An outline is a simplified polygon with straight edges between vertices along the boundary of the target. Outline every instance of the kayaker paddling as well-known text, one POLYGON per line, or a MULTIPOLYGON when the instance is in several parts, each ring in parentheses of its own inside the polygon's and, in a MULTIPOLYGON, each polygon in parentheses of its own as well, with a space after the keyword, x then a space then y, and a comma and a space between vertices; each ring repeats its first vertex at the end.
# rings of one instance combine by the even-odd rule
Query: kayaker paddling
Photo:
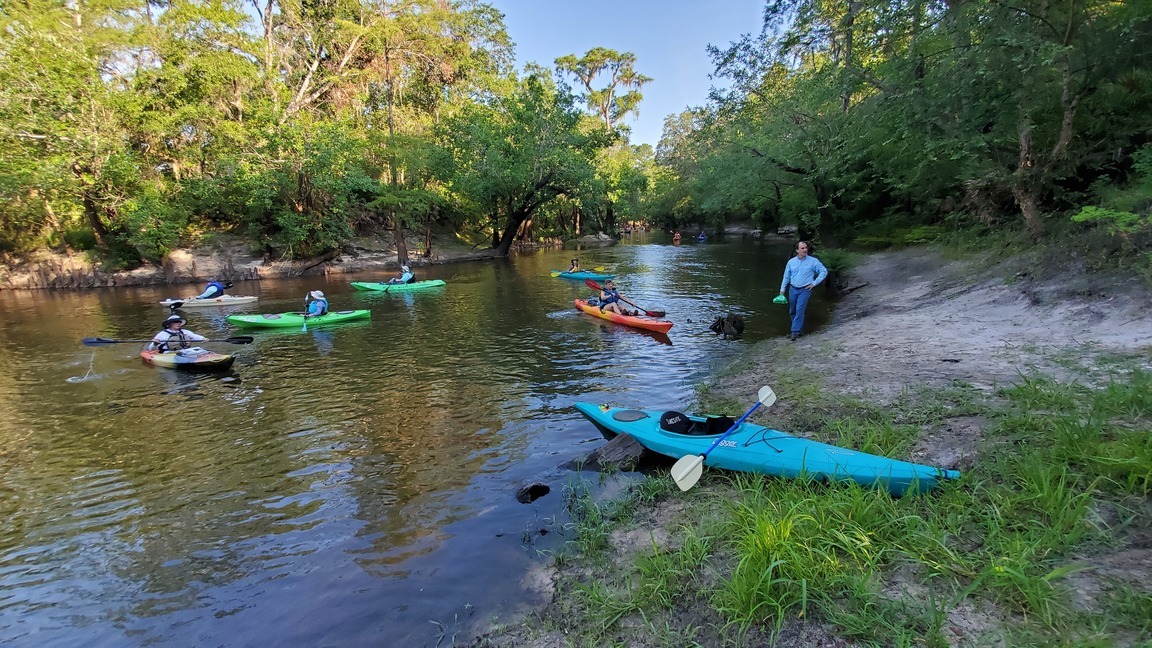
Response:
POLYGON ((580 266, 579 262, 577 258, 572 258, 570 264, 570 265, 567 271, 568 273, 580 272, 580 266))
POLYGON ((621 295, 614 285, 613 280, 605 280, 600 293, 600 308, 601 312, 607 311, 623 315, 634 316, 638 315, 638 311, 630 311, 620 306, 621 295))
POLYGON ((157 334, 148 345, 147 350, 165 352, 189 348, 189 342, 207 342, 208 338, 182 328, 187 321, 178 315, 171 315, 163 323, 163 330, 157 334))
POLYGON ((319 290, 314 290, 309 293, 311 300, 308 304, 307 308, 306 317, 316 317, 328 314, 329 310, 329 304, 323 292, 319 290))
POLYGON ((415 278, 414 273, 408 265, 402 265, 400 275, 391 279, 385 283, 394 285, 399 284, 406 284, 415 282, 415 278))

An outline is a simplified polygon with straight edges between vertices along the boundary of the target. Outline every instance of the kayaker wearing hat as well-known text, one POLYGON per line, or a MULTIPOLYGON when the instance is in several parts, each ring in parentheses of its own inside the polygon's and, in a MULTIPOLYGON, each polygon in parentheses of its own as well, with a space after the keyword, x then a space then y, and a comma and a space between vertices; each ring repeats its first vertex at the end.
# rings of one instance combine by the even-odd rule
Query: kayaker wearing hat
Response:
POLYGON ((414 274, 408 265, 401 265, 401 273, 399 277, 395 277, 386 282, 389 284, 402 284, 414 282, 414 274))
POLYGON ((200 342, 205 341, 209 339, 182 328, 187 321, 178 315, 171 315, 162 324, 163 330, 155 336, 148 346, 148 350, 158 350, 162 352, 175 351, 188 348, 190 342, 200 342))
POLYGON ((329 312, 329 304, 322 291, 318 290, 313 290, 308 294, 313 300, 309 302, 306 317, 314 317, 324 315, 329 312))

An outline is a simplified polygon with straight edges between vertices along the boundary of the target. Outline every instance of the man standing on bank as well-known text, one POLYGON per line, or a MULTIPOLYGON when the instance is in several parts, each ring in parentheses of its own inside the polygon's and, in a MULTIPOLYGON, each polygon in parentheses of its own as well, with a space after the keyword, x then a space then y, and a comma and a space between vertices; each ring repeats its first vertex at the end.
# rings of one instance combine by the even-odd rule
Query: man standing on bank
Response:
POLYGON ((809 243, 801 240, 796 247, 796 255, 787 262, 780 290, 780 295, 787 295, 791 325, 790 339, 794 341, 801 336, 804 322, 806 308, 813 288, 825 280, 828 272, 825 266, 815 257, 808 255, 809 243))

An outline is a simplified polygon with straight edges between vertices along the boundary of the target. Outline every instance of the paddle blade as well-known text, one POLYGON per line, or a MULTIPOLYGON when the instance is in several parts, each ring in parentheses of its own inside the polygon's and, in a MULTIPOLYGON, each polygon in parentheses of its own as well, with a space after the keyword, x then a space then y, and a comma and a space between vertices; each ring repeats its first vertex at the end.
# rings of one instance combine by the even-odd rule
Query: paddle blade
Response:
POLYGON ((681 458, 674 464, 671 470, 671 476, 681 491, 686 491, 692 488, 702 476, 704 457, 700 455, 689 455, 681 458))
POLYGON ((777 397, 773 390, 769 386, 765 385, 758 391, 758 400, 766 407, 771 406, 777 399, 777 397))
POLYGON ((589 288, 598 292, 602 290, 601 286, 598 283, 591 279, 585 279, 585 283, 589 288))
POLYGON ((169 305, 169 308, 173 311, 174 311, 180 308, 184 305, 184 301, 178 301, 169 305))
POLYGON ((666 311, 662 310, 646 310, 645 313, 648 317, 658 318, 662 318, 666 316, 666 311))
POLYGON ((124 342, 125 341, 98 337, 89 337, 83 339, 82 342, 85 346, 100 346, 124 342))
POLYGON ((551 271, 551 273, 550 273, 552 277, 556 277, 560 275, 562 273, 559 271, 551 271))
POLYGON ((224 339, 226 340, 223 341, 232 344, 251 344, 255 339, 251 336, 235 336, 224 339))

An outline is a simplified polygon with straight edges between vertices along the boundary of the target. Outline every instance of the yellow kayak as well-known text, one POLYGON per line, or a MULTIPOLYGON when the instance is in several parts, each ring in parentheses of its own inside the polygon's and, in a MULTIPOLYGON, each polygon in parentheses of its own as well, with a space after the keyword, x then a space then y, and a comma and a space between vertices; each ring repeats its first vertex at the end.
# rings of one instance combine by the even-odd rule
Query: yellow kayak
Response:
POLYGON ((146 364, 180 370, 203 371, 222 371, 231 367, 235 360, 235 354, 221 354, 197 347, 177 351, 161 352, 153 350, 141 350, 140 355, 146 364))

